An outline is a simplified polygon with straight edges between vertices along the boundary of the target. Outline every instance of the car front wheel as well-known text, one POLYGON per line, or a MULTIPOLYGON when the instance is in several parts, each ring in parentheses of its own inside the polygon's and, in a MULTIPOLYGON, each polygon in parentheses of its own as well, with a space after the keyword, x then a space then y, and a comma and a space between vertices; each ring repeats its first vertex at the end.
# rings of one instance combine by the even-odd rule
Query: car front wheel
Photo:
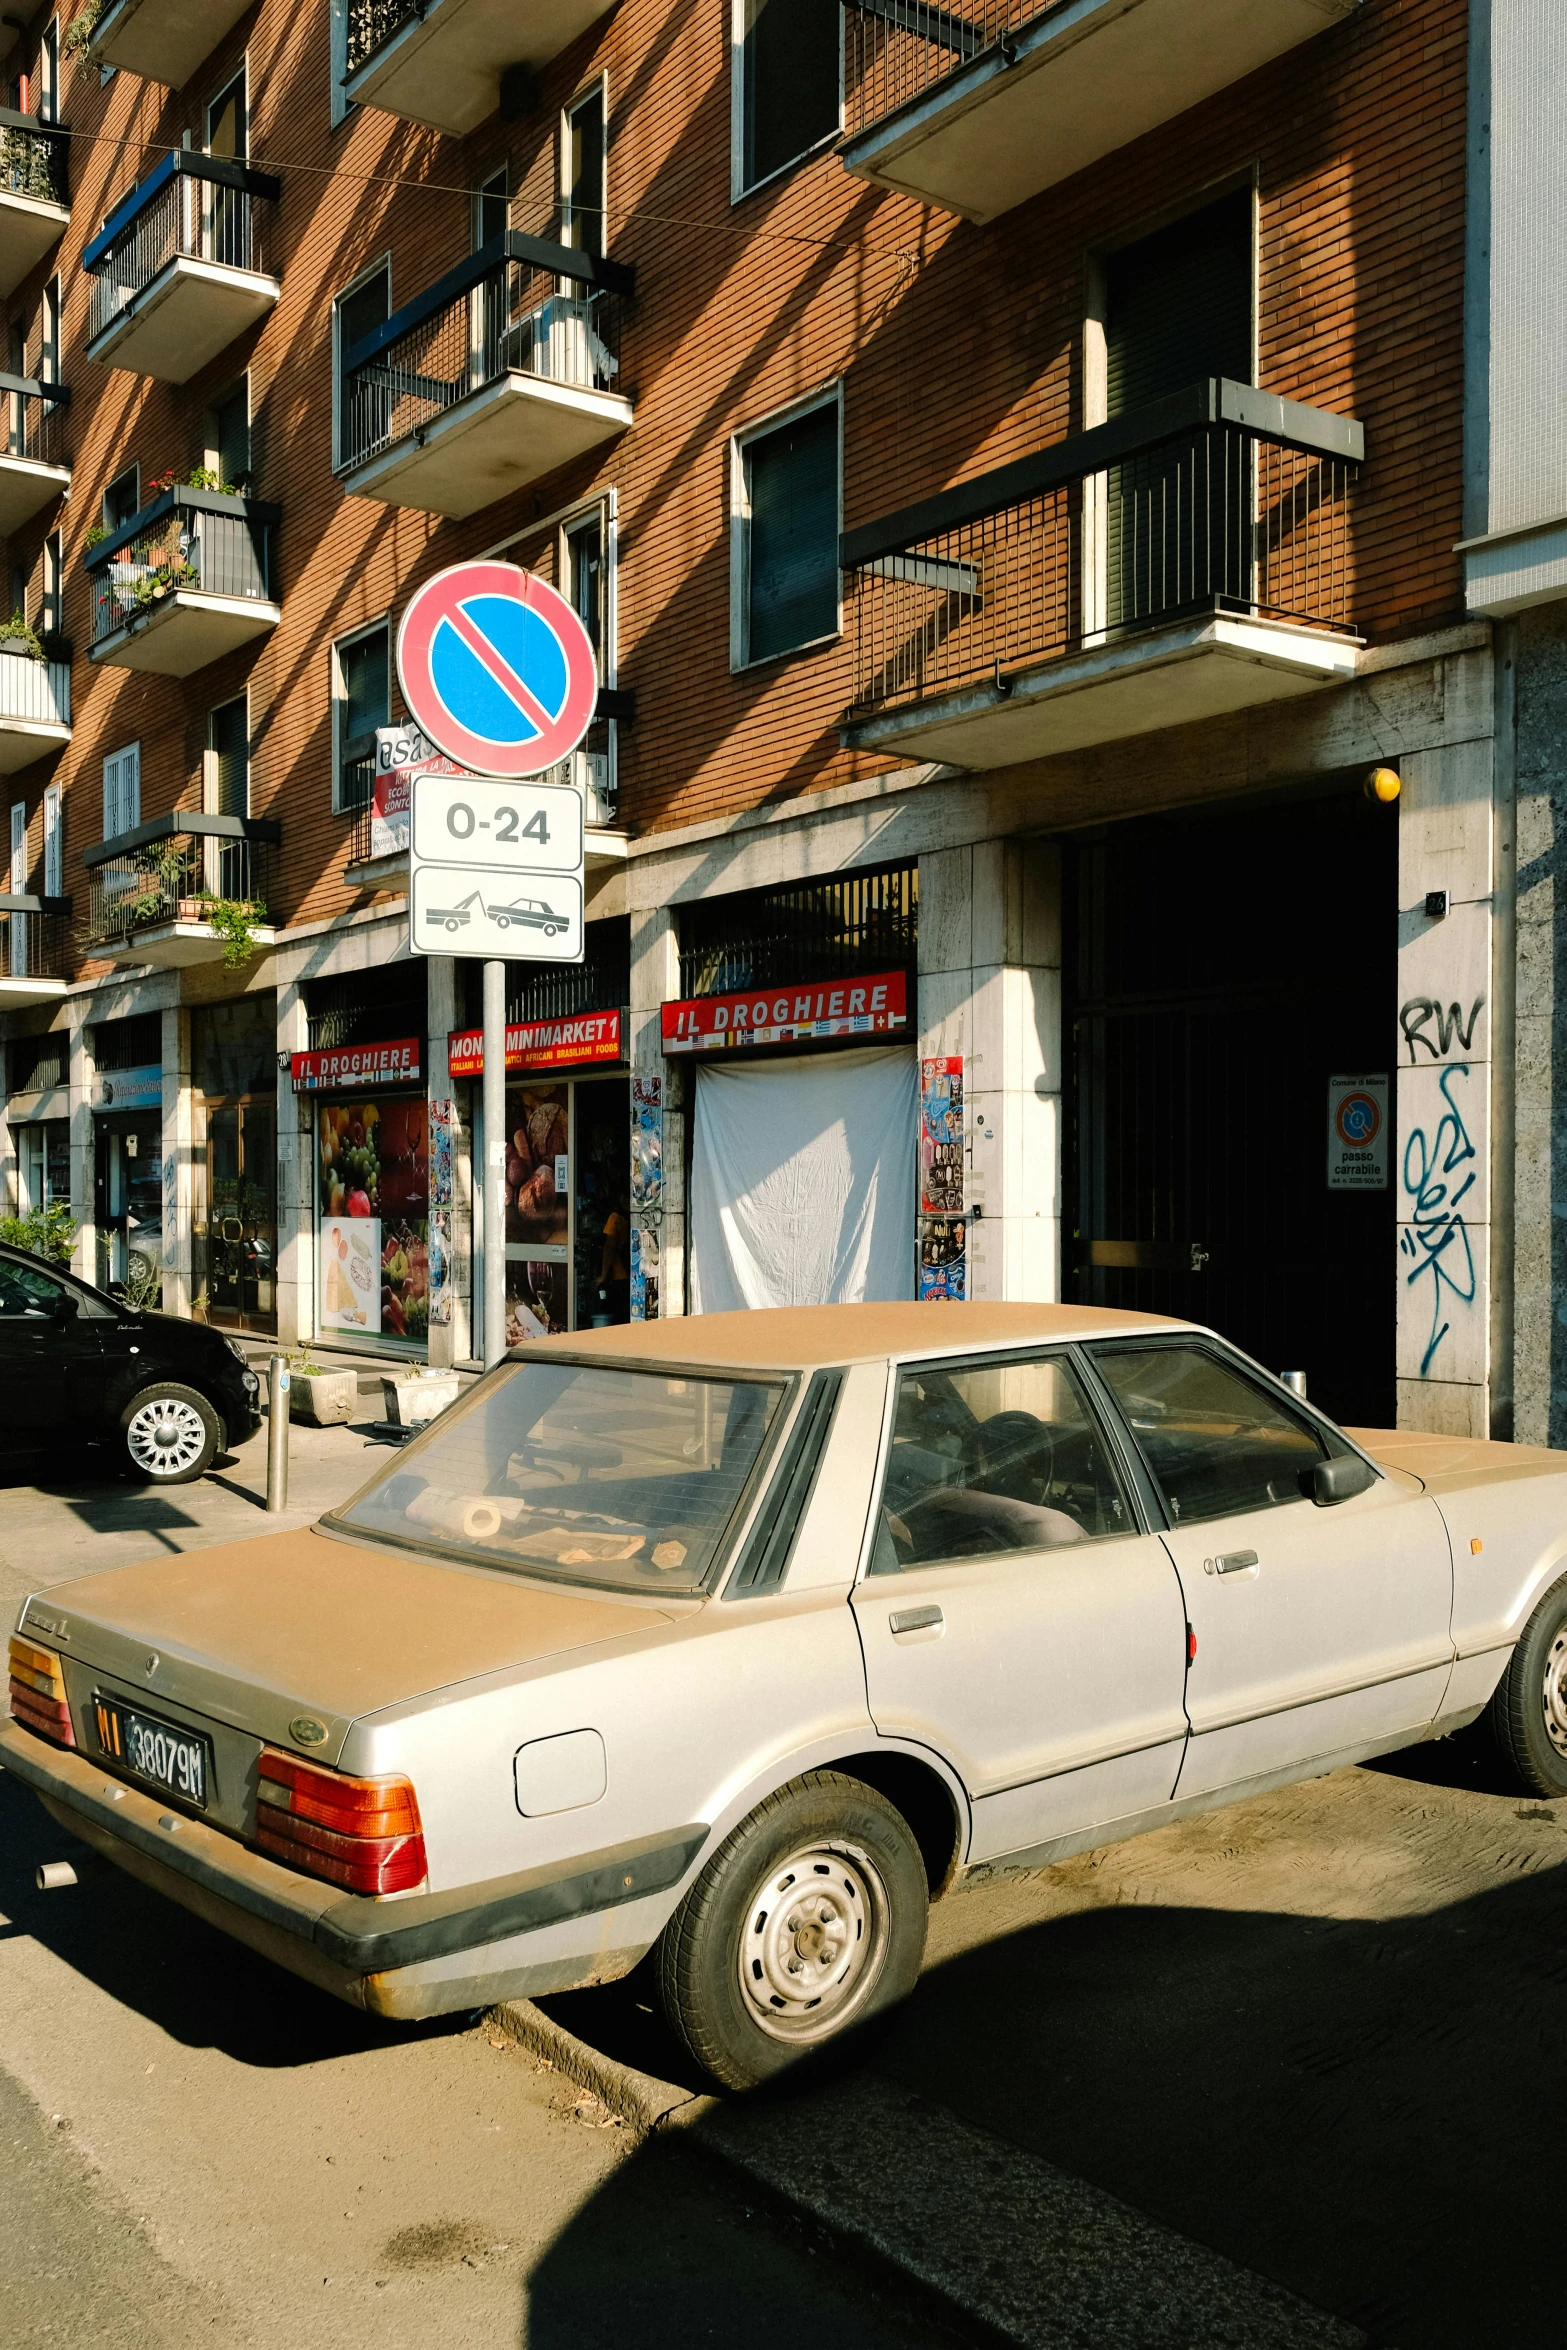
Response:
POLYGON ((1565 1576, 1548 1591, 1529 1619, 1489 1710, 1490 1728, 1503 1757, 1526 1790, 1553 1799, 1567 1794, 1567 1580, 1565 1576))
POLYGON ((732 1832, 689 1891, 661 1938, 655 1954, 661 2006, 669 2023, 697 2062, 724 2087, 748 2089, 830 2045, 909 1995, 919 1975, 927 1925, 928 1883, 918 1844, 902 1815, 877 1791, 846 1775, 823 1770, 802 1776, 772 1795, 732 1832))
POLYGON ((204 1473, 222 1444, 223 1430, 216 1411, 199 1392, 178 1383, 161 1383, 144 1389, 126 1406, 119 1423, 123 1465, 133 1477, 164 1486, 193 1480, 204 1473))

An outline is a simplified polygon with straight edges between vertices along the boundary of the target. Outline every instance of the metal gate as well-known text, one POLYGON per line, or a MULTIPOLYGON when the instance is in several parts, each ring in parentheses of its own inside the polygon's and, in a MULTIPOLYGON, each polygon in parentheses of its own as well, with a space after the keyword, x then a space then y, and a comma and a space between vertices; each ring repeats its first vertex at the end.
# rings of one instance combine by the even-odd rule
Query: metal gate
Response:
POLYGON ((1074 845, 1068 854, 1068 1031, 1071 1049, 1066 1280, 1079 1300, 1195 1318, 1219 1329, 1272 1369, 1305 1369, 1312 1397, 1340 1420, 1387 1426, 1395 1416, 1395 1135, 1384 1190, 1328 1190, 1328 1081, 1393 1071, 1398 830, 1394 816, 1347 792, 1330 798, 1127 823, 1074 845))

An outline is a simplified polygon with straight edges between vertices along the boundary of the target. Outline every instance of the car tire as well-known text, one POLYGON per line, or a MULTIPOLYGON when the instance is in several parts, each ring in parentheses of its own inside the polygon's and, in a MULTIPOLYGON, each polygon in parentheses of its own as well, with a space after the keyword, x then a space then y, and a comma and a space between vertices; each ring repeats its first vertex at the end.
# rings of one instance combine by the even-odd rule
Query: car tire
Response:
POLYGON ((1490 1703, 1488 1718, 1491 1733, 1504 1761, 1525 1790, 1549 1798, 1567 1797, 1567 1576, 1552 1586, 1533 1612, 1515 1648, 1509 1667, 1490 1703))
POLYGON ((187 1483, 203 1475, 224 1443, 225 1432, 219 1414, 205 1397, 185 1384, 169 1381, 149 1385, 131 1399, 119 1420, 119 1449, 125 1473, 140 1481, 163 1486, 187 1483))
POLYGON ((910 1994, 920 1973, 930 1895, 920 1848, 906 1820, 882 1794, 846 1774, 814 1770, 771 1795, 731 1832, 685 1896, 655 1948, 655 1977, 664 2018, 691 2055, 720 2086, 743 2091, 827 2050, 910 1994))

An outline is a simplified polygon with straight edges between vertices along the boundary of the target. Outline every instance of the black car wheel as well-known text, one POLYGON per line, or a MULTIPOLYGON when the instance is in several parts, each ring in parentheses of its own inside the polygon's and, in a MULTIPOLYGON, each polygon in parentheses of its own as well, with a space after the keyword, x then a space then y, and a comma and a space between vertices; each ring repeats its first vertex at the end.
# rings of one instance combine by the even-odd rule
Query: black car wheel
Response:
POLYGON ((222 1445, 224 1432, 218 1414, 200 1392, 177 1382, 159 1382, 134 1396, 121 1415, 119 1430, 123 1461, 129 1475, 161 1486, 189 1482, 203 1474, 222 1445))
POLYGON ((1565 1576, 1550 1588, 1529 1619, 1489 1709, 1490 1729, 1500 1751, 1522 1789, 1550 1799, 1567 1795, 1567 1580, 1565 1576))

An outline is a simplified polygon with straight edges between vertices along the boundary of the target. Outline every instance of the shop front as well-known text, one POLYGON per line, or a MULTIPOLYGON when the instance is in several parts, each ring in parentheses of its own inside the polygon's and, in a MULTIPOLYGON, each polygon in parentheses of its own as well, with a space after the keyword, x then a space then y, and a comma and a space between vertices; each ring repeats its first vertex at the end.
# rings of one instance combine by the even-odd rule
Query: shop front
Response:
MULTIPOLYGON (((625 1322, 630 1318, 630 1080, 624 1064, 624 1015, 616 1008, 508 1025, 505 1147, 507 1343, 625 1322)), ((451 1035, 448 1051, 453 1080, 483 1078, 483 1032, 471 1029, 451 1035)))
POLYGON ((428 1349, 431 1310, 430 1121, 424 1086, 422 1037, 410 1036, 296 1053, 290 1063, 294 1091, 312 1097, 317 1266, 316 1336, 335 1344, 372 1343, 379 1352, 420 1356, 428 1349))
POLYGON ((71 1200, 71 1169, 68 1082, 69 1072, 68 1038, 63 1031, 13 1040, 7 1054, 8 1092, 6 1112, 16 1163, 16 1212, 21 1216, 41 1215, 52 1208, 68 1214, 71 1200))
POLYGON ((277 1111, 275 999, 269 994, 196 1009, 192 1014, 195 1157, 192 1226, 195 1304, 204 1318, 223 1327, 269 1333, 276 1331, 277 1223, 277 1111))
POLYGON ((164 1261, 163 1108, 162 1030, 160 1016, 153 1014, 99 1024, 91 1030, 94 1069, 93 1110, 93 1168, 94 1278, 100 1287, 123 1289, 135 1305, 152 1308, 160 1302, 164 1261))

